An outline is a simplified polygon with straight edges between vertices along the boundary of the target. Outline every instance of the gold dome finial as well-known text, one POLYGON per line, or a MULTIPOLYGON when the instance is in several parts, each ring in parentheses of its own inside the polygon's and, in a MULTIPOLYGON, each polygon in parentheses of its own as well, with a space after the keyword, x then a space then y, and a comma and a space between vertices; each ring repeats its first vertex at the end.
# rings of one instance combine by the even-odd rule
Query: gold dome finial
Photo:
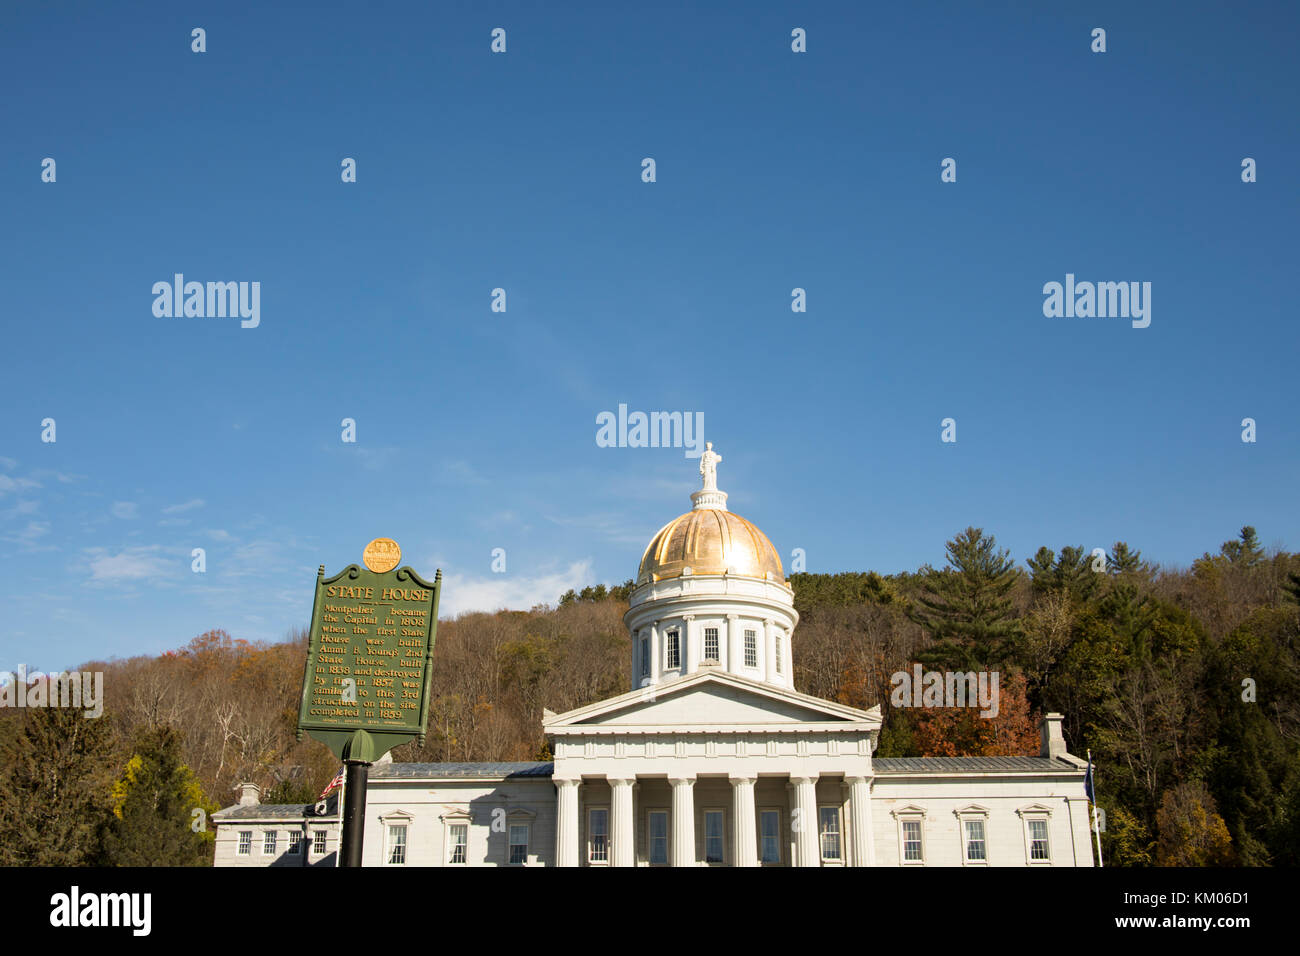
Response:
POLYGON ((686 575, 730 574, 758 578, 785 584, 780 558, 772 544, 758 528, 740 516, 729 512, 726 507, 727 493, 717 489, 716 466, 722 459, 709 441, 700 457, 701 489, 692 494, 693 509, 661 528, 644 552, 638 573, 638 584, 686 575))

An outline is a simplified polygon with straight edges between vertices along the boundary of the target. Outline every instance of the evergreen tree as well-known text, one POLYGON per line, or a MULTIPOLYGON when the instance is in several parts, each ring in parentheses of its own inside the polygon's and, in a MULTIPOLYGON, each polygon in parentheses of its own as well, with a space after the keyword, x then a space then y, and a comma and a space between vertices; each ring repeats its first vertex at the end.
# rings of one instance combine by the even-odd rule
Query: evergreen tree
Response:
POLYGON ((1259 543, 1255 528, 1251 526, 1244 526, 1240 532, 1240 536, 1238 540, 1224 542, 1221 546, 1221 552, 1232 564, 1243 567, 1254 567, 1262 561, 1265 551, 1259 543))
POLYGON ((1077 546, 1067 546, 1061 549, 1059 557, 1050 549, 1044 546, 1027 563, 1030 570, 1032 589, 1036 597, 1057 592, 1065 592, 1077 600, 1088 600, 1096 591, 1102 576, 1093 570, 1093 557, 1084 548, 1077 546))
POLYGON ((119 866, 201 866, 210 864, 214 835, 208 820, 218 807, 208 802, 192 772, 181 760, 182 739, 176 731, 164 726, 144 733, 122 775, 112 786, 113 814, 103 835, 104 864, 119 866))
POLYGON ((1008 657, 1018 629, 1010 594, 1019 574, 1006 550, 998 550, 993 536, 984 534, 982 529, 969 527, 946 545, 949 565, 940 571, 928 571, 912 614, 915 620, 928 630, 936 643, 918 658, 924 664, 966 671, 990 670, 1008 657))
POLYGON ((315 804, 319 797, 320 788, 311 786, 305 779, 286 779, 279 781, 266 792, 261 798, 262 802, 268 804, 315 804))
POLYGON ((1149 565, 1141 559, 1141 552, 1130 548, 1126 542, 1118 541, 1113 544, 1108 560, 1108 571, 1114 575, 1136 574, 1147 575, 1150 570, 1149 565))
POLYGON ((89 866, 97 854, 99 828, 109 812, 109 785, 114 761, 110 728, 105 718, 86 718, 82 709, 49 707, 24 711, 22 717, 11 718, 14 725, 22 724, 15 734, 0 746, 0 866, 89 866))

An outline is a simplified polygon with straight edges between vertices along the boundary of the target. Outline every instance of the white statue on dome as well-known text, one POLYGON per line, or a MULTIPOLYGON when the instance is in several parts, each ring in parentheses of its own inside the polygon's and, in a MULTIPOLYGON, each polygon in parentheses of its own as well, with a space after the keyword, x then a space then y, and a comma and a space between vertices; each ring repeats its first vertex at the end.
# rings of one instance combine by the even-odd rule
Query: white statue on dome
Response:
POLYGON ((700 456, 700 473, 703 479, 703 491, 717 491, 716 476, 716 465, 723 459, 720 455, 712 451, 712 442, 706 442, 706 449, 700 456))

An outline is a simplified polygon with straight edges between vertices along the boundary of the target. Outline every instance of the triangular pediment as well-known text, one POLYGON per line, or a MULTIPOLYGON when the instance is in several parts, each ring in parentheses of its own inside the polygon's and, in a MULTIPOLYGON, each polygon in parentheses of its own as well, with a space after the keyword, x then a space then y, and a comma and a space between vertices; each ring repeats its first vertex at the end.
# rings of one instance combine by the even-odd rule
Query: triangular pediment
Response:
POLYGON ((550 733, 595 726, 682 729, 694 726, 723 727, 790 726, 806 724, 854 726, 874 730, 880 726, 879 708, 864 711, 723 672, 704 671, 673 681, 645 688, 545 719, 545 732, 550 733))

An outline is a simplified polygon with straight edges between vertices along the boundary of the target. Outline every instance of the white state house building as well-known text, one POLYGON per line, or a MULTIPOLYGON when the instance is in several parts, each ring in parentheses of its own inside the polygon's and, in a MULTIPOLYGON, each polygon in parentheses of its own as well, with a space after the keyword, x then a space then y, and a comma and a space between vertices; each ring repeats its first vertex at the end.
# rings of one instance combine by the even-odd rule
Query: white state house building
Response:
MULTIPOLYGON (((371 768, 366 799, 364 866, 1092 866, 1085 762, 1067 752, 1059 714, 1046 715, 1038 756, 872 758, 882 723, 879 706, 865 711, 801 694, 793 688, 792 643, 798 617, 778 553, 758 527, 726 509, 726 494, 716 488, 717 456, 709 445, 701 458, 702 489, 691 496, 694 508, 665 525, 645 549, 626 616, 634 688, 627 693, 564 713, 544 712, 544 733, 552 741, 553 763, 396 763, 386 758, 371 768)), ((216 813, 216 866, 334 866, 341 826, 335 793, 324 805, 268 805, 258 802, 258 787, 245 783, 238 804, 216 813)))

